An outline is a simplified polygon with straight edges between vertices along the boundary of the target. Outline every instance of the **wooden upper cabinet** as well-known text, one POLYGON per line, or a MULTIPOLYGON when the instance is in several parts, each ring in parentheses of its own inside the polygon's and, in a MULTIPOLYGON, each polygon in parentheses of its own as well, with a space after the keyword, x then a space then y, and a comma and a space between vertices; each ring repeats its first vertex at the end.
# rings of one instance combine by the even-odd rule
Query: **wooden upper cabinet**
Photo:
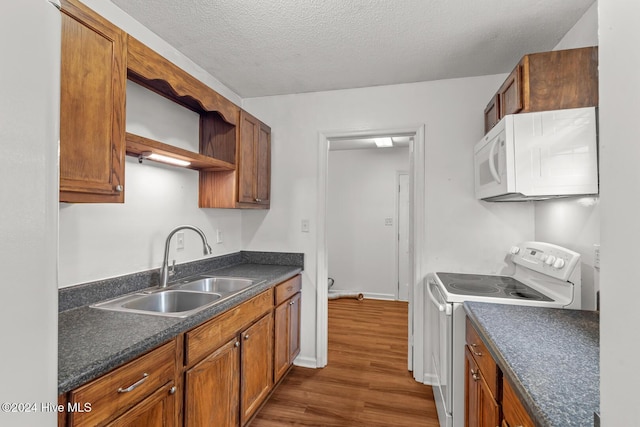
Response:
POLYGON ((510 74, 497 93, 500 100, 500 118, 508 114, 515 114, 521 111, 523 108, 522 77, 522 67, 519 63, 510 74))
POLYGON ((485 133, 487 132, 497 124, 500 118, 500 97, 497 93, 489 102, 484 111, 484 119, 485 133))
POLYGON ((493 111, 489 108, 499 103, 499 110, 498 121, 506 115, 511 114, 598 106, 598 47, 588 47, 583 48, 537 53, 525 55, 512 71, 500 88, 485 110, 485 134, 495 125, 493 111))
MULTIPOLYGON (((237 144, 235 150, 236 171, 200 171, 199 207, 204 208, 249 208, 268 209, 270 204, 271 152, 271 128, 243 110, 240 110, 237 131, 237 144)), ((213 150, 209 147, 216 145, 208 143, 209 139, 207 129, 216 125, 210 123, 206 126, 201 126, 201 150, 213 150)), ((230 158, 231 150, 225 150, 226 155, 230 158)))
POLYGON ((125 111, 126 81, 126 34, 121 30, 76 0, 62 0, 61 84, 60 105, 60 202, 124 202, 125 111))
POLYGON ((259 207, 268 207, 270 202, 270 135, 271 131, 269 127, 245 111, 241 111, 240 116, 239 156, 238 163, 238 202, 255 205, 259 207))

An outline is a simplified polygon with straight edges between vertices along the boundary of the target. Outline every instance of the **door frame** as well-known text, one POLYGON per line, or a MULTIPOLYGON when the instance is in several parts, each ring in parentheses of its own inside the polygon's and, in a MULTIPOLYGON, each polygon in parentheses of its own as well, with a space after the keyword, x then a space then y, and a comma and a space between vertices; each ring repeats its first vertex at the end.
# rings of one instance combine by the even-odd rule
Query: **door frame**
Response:
POLYGON ((327 223, 328 156, 330 140, 340 138, 369 138, 384 135, 413 135, 413 141, 410 145, 410 196, 411 200, 410 215, 410 273, 411 285, 409 289, 408 348, 408 369, 422 377, 423 373, 422 361, 413 359, 413 346, 423 346, 423 334, 414 334, 413 321, 419 321, 424 315, 424 302, 419 299, 414 301, 414 289, 421 284, 423 277, 422 269, 424 252, 425 208, 425 124, 399 126, 395 128, 387 128, 359 130, 325 131, 318 132, 318 187, 317 220, 316 309, 316 367, 326 367, 328 350, 328 270, 327 223))
MULTIPOLYGON (((401 176, 405 175, 409 175, 409 183, 411 183, 411 176, 409 171, 405 170, 396 170, 396 188, 397 188, 395 200, 395 228, 395 264, 396 300, 400 300, 400 242, 399 238, 401 221, 400 210, 400 184, 401 176)), ((410 192, 410 188, 407 190, 410 192)), ((411 255, 409 252, 409 258, 411 255)))

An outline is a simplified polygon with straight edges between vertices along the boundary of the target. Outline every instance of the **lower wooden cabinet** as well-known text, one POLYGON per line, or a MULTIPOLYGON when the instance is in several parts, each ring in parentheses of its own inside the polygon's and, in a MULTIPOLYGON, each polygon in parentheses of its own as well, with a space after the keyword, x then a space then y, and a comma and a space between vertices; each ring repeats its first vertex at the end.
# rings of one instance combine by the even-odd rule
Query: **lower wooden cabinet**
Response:
POLYGON ((175 377, 176 339, 161 346, 99 378, 76 389, 69 393, 68 406, 77 409, 68 413, 67 422, 69 426, 78 426, 133 425, 172 425, 175 418, 173 411, 174 394, 173 383, 175 377), (166 424, 137 424, 139 419, 152 419, 161 412, 168 419, 166 424), (91 405, 91 410, 79 411, 87 404, 91 405))
POLYGON ((465 392, 466 396, 465 413, 465 426, 470 427, 494 427, 499 425, 500 417, 500 407, 497 402, 482 374, 468 346, 465 350, 465 370, 466 374, 465 379, 465 392))
POLYGON ((175 427, 175 406, 176 402, 175 395, 175 386, 172 381, 158 390, 115 420, 107 424, 108 427, 175 427))
POLYGON ((185 380, 184 425, 188 427, 209 426, 237 426, 239 418, 239 408, 238 401, 240 377, 239 362, 239 350, 240 342, 236 337, 227 343, 190 369, 185 372, 185 380))
POLYGON ((287 371, 300 351, 300 320, 301 310, 300 306, 301 298, 301 276, 297 275, 275 287, 274 298, 274 304, 276 307, 274 313, 275 324, 274 333, 274 382, 278 382, 287 371))
POLYGON ((467 318, 466 325, 465 370, 465 427, 531 427, 535 426, 528 413, 513 390, 508 380, 504 378, 494 359, 490 355, 486 346, 473 326, 467 318))
POLYGON ((503 416, 503 427, 534 427, 534 423, 529 416, 526 410, 520 401, 507 380, 503 379, 503 396, 502 400, 503 416))
POLYGON ((241 425, 245 424, 257 410, 268 395, 273 385, 273 316, 270 312, 241 333, 241 396, 240 400, 241 416, 241 425))
POLYGON ((68 407, 79 408, 86 403, 91 403, 91 411, 70 411, 59 416, 58 426, 171 427, 183 425, 187 427, 213 426, 220 427, 239 427, 247 424, 269 395, 274 385, 274 334, 286 344, 283 358, 290 364, 299 351, 300 279, 299 275, 275 287, 279 292, 269 289, 192 329, 138 358, 60 397, 58 402, 68 407), (277 300, 286 308, 286 330, 283 335, 274 330, 274 305, 277 300))

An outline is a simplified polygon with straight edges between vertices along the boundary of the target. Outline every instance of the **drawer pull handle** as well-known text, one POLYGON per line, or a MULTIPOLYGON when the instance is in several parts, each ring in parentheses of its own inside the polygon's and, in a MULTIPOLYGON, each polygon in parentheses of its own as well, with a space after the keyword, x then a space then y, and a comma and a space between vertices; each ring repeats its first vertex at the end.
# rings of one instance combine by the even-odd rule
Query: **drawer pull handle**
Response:
POLYGON ((481 356, 484 355, 480 352, 473 351, 473 354, 476 356, 481 356))
POLYGON ((170 394, 172 395, 175 394, 176 390, 176 387, 174 386, 170 388, 169 393, 170 394))
POLYGON ((143 373, 143 377, 139 380, 133 384, 126 388, 120 388, 116 391, 119 393, 125 393, 133 391, 136 388, 148 379, 148 375, 147 373, 143 373))

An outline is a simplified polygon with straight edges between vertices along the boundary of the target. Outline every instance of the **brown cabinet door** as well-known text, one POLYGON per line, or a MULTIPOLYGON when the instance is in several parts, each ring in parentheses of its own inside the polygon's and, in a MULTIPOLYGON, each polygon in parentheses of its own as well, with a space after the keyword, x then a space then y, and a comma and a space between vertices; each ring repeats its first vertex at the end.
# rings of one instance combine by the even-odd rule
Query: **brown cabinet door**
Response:
POLYGON ((507 425, 526 427, 533 427, 534 424, 524 407, 507 380, 503 378, 503 395, 502 400, 504 420, 509 424, 507 425))
POLYGON ((479 371, 477 366, 470 353, 468 348, 465 348, 465 427, 479 426, 478 412, 478 387, 476 379, 479 371))
POLYGON ((109 427, 173 427, 175 424, 175 392, 174 383, 170 382, 115 420, 107 425, 109 427))
POLYGON ((498 95, 500 98, 500 119, 506 115, 519 113, 523 108, 522 79, 522 67, 519 63, 510 74, 499 90, 498 95))
POLYGON ((290 308, 289 321, 289 364, 292 364, 295 358, 300 352, 300 327, 301 309, 300 305, 301 301, 301 294, 299 293, 292 297, 289 307, 290 308))
POLYGON ((251 417, 269 393, 273 384, 273 315, 271 311, 250 327, 241 333, 241 424, 244 425, 251 417))
POLYGON ((500 419, 500 408, 484 379, 467 346, 465 349, 465 373, 465 427, 494 427, 499 425, 500 419))
POLYGON ((239 341, 235 338, 226 344, 189 370, 185 373, 185 394, 184 423, 185 427, 213 426, 228 427, 238 425, 239 413, 238 403, 239 387, 239 341))
POLYGON ((275 309, 274 314, 274 382, 278 382, 287 370, 289 366, 289 320, 290 310, 289 301, 285 301, 275 309))
POLYGON ((498 93, 491 100, 486 107, 484 111, 484 128, 485 134, 495 126, 498 122, 500 118, 500 107, 499 109, 500 101, 500 97, 498 93))
POLYGON ((255 190, 254 185, 256 178, 256 147, 258 142, 259 124, 255 118, 244 111, 240 112, 240 132, 238 168, 238 201, 245 203, 255 203, 255 190))
POLYGON ((261 123, 260 123, 259 127, 257 144, 256 149, 256 185, 255 189, 256 193, 255 202, 262 205, 269 205, 270 199, 270 186, 271 144, 270 139, 271 135, 269 127, 261 123))
POLYGON ((270 185, 271 159, 270 128, 246 112, 242 110, 240 114, 240 126, 238 170, 238 202, 248 204, 269 206, 270 196, 270 185))
POLYGON ((61 82, 60 107, 60 200, 68 202, 124 202, 125 110, 126 82, 126 52, 125 33, 75 0, 62 0, 61 82))

